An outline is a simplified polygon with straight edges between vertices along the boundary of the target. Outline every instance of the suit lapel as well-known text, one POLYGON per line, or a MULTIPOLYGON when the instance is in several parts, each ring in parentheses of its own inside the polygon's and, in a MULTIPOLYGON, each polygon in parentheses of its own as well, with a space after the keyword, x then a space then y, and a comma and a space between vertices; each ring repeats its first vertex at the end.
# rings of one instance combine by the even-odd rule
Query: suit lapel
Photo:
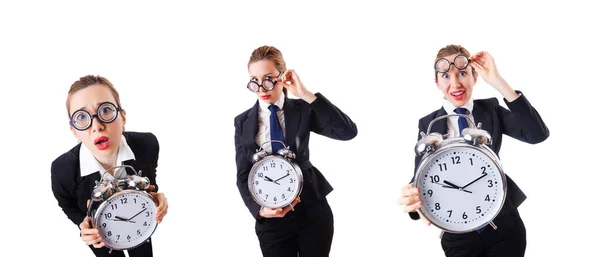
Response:
MULTIPOLYGON (((436 122, 431 125, 431 129, 430 133, 432 132, 436 132, 442 134, 440 135, 444 135, 448 134, 447 122, 448 122, 446 117, 445 119, 441 119, 436 121, 436 122)), ((434 119, 440 117, 444 115, 447 115, 446 111, 442 107, 437 113, 434 118, 434 119)), ((427 127, 430 124, 426 124, 427 127)), ((433 120, 429 121, 430 122, 433 120)))
POLYGON ((480 122, 482 123, 482 129, 486 131, 491 135, 493 135, 492 127, 493 129, 493 127, 491 115, 485 111, 485 109, 477 102, 474 103, 473 112, 473 116, 475 121, 475 125, 480 122))
POLYGON ((283 109, 285 118, 285 137, 284 135, 286 146, 290 146, 290 149, 295 149, 295 144, 294 140, 296 136, 298 131, 298 127, 300 123, 301 115, 300 117, 300 112, 296 110, 297 107, 295 103, 286 97, 285 100, 283 109))
POLYGON ((251 108, 245 121, 244 121, 242 129, 243 133, 243 141, 247 148, 252 149, 257 149, 260 147, 255 143, 255 138, 258 131, 258 100, 252 108, 251 108))

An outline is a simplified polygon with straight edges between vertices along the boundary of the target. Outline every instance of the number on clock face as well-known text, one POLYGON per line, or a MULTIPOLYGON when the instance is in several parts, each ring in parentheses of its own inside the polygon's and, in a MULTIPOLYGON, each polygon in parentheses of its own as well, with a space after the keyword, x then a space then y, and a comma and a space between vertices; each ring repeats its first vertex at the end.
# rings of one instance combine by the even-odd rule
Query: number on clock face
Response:
POLYGON ((283 203, 287 203, 292 201, 298 189, 298 182, 293 170, 293 166, 283 159, 277 158, 267 158, 255 167, 255 173, 250 179, 252 184, 251 193, 264 205, 273 208, 279 206, 283 203))
POLYGON ((128 248, 136 246, 145 241, 154 231, 156 227, 156 205, 149 197, 136 193, 125 193, 107 200, 104 204, 106 206, 99 211, 96 225, 99 230, 106 245, 115 248, 128 248))
POLYGON ((450 231, 462 231, 468 228, 473 228, 489 222, 501 207, 504 195, 503 179, 494 161, 486 155, 475 149, 464 147, 457 147, 440 152, 433 156, 426 167, 421 172, 417 185, 420 190, 423 203, 422 212, 433 222, 450 231))

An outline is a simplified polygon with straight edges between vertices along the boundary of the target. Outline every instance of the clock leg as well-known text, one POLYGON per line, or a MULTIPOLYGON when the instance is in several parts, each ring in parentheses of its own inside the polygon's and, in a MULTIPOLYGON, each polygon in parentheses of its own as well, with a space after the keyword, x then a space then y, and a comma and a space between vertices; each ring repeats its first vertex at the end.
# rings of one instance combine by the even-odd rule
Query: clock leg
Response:
POLYGON ((488 224, 493 227, 494 230, 497 230, 497 226, 495 225, 493 221, 488 224))
POLYGON ((291 211, 294 211, 294 207, 290 202, 289 206, 291 207, 291 211))

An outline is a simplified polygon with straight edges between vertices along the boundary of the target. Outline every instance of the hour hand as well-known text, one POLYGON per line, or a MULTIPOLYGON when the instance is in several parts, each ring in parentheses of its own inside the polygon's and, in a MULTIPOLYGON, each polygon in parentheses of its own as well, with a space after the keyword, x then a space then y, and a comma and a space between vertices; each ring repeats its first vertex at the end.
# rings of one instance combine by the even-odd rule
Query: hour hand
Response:
POLYGON ((135 223, 135 221, 132 221, 125 218, 123 218, 119 216, 115 216, 115 219, 111 219, 111 220, 118 221, 122 221, 131 223, 135 223))
POLYGON ((472 193, 471 191, 462 189, 462 188, 448 181, 445 180, 442 182, 448 185, 442 185, 443 187, 448 188, 458 189, 459 191, 463 191, 468 193, 472 193))
POLYGON ((267 176, 265 176, 265 180, 271 182, 272 182, 279 185, 279 183, 278 183, 272 179, 267 176))

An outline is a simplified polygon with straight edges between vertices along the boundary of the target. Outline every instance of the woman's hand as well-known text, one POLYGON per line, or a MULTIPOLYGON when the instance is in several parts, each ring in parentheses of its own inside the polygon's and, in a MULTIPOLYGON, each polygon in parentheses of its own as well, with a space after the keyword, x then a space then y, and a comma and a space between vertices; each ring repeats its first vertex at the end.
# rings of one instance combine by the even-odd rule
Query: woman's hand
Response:
POLYGON ((311 103, 318 97, 311 92, 306 89, 303 84, 300 80, 296 72, 292 69, 291 69, 284 72, 282 76, 278 78, 278 82, 281 82, 286 89, 294 95, 304 100, 309 103, 311 103))
POLYGON ((284 208, 280 208, 276 209, 262 207, 259 213, 260 217, 269 218, 281 218, 285 216, 294 206, 300 202, 300 198, 298 197, 289 205, 284 208))
POLYGON ((502 94, 507 101, 511 102, 519 96, 508 84, 500 75, 497 68, 494 60, 492 56, 487 52, 482 51, 475 54, 469 58, 471 61, 471 65, 479 75, 483 78, 485 82, 489 84, 502 94))
MULTIPOLYGON (((98 229, 92 227, 92 221, 91 217, 87 216, 86 216, 79 226, 81 231, 81 238, 83 242, 87 245, 93 245, 94 248, 101 248, 105 245, 99 232, 98 229)), ((90 200, 88 199, 87 203, 88 209, 90 204, 90 200)))
POLYGON ((421 219, 427 226, 432 225, 430 221, 422 215, 418 209, 422 206, 422 202, 420 201, 419 194, 419 190, 412 185, 414 184, 408 184, 402 187, 402 195, 398 201, 399 205, 405 205, 404 210, 407 213, 415 211, 419 213, 421 219))
POLYGON ((165 193, 161 193, 151 192, 153 191, 155 187, 154 185, 150 185, 150 186, 148 190, 154 199, 156 199, 158 203, 157 210, 156 219, 159 224, 161 223, 168 210, 168 203, 167 199, 164 194, 165 193))

